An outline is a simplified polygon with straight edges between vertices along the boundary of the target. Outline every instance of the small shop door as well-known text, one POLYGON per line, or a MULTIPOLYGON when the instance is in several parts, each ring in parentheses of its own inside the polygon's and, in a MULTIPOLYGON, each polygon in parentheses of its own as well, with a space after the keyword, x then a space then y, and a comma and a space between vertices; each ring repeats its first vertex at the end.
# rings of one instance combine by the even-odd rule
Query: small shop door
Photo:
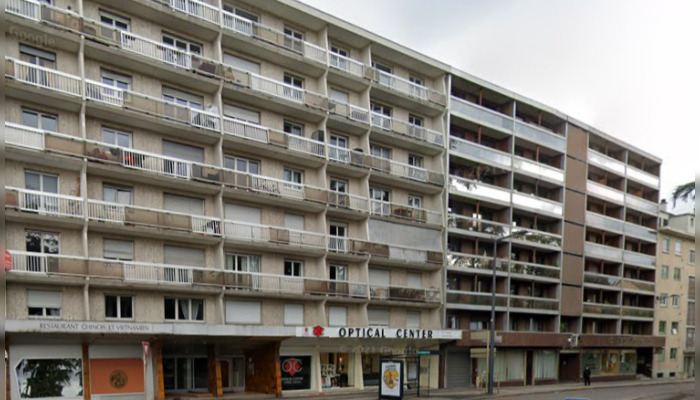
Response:
POLYGON ((220 359, 221 377, 223 391, 230 392, 243 392, 245 389, 245 372, 243 366, 244 359, 241 357, 236 357, 234 358, 220 359))

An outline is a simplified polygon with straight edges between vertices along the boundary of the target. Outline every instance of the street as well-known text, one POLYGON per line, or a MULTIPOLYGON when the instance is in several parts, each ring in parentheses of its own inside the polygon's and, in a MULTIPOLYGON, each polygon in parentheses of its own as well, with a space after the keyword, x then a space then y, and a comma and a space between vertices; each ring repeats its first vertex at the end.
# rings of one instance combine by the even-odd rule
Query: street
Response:
POLYGON ((678 400, 695 399, 695 393, 694 383, 685 383, 683 384, 651 385, 616 387, 608 387, 596 389, 594 384, 590 389, 544 393, 523 394, 516 397, 508 396, 520 400, 558 400, 575 399, 598 400, 678 400))

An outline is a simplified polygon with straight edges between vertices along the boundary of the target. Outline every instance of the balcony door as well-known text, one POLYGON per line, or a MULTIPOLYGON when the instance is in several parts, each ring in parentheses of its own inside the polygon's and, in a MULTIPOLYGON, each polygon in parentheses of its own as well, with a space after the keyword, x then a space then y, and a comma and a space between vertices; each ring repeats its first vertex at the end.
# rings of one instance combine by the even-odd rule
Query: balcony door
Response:
MULTIPOLYGON (((202 249, 165 245, 164 248, 164 263, 170 265, 178 265, 190 267, 204 268, 206 264, 205 261, 205 251, 202 249)), ((192 279, 192 271, 188 268, 164 268, 162 280, 169 282, 186 283, 191 283, 192 279)))
POLYGON ((219 360, 221 372, 221 378, 222 388, 224 392, 245 392, 245 378, 244 357, 233 357, 231 358, 223 358, 219 360))
MULTIPOLYGON (((29 230, 25 232, 26 251, 32 253, 37 253, 43 255, 59 254, 60 244, 60 236, 58 233, 29 230)), ((48 267, 44 257, 38 255, 36 256, 28 256, 25 267, 27 272, 48 272, 48 267)))
MULTIPOLYGON (((46 69, 56 70, 56 53, 45 51, 40 49, 24 45, 20 45, 20 60, 46 69)), ((49 87, 57 86, 55 80, 51 78, 48 71, 32 68, 20 68, 25 71, 20 78, 32 83, 42 86, 49 87)))
POLYGON ((263 232, 268 230, 260 226, 261 218, 261 209, 235 204, 225 204, 225 235, 240 240, 246 240, 259 241, 264 238, 263 232))
POLYGON ((24 209, 35 210, 41 213, 59 213, 59 199, 51 194, 58 194, 58 177, 57 175, 25 170, 25 189, 35 191, 34 193, 25 193, 24 198, 24 209))

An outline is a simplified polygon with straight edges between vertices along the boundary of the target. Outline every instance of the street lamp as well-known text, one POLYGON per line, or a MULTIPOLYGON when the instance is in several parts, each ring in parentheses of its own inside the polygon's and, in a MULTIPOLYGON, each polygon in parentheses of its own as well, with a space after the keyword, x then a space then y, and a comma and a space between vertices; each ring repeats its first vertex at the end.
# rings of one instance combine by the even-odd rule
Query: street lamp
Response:
POLYGON ((496 303, 496 281, 497 276, 496 272, 497 256, 497 247, 498 243, 504 240, 519 236, 528 231, 520 230, 516 230, 513 228, 510 234, 500 237, 494 237, 493 242, 492 283, 491 288, 492 293, 491 300, 491 314, 490 321, 489 344, 490 344, 488 358, 488 370, 487 395, 493 395, 494 370, 495 366, 495 325, 496 303))

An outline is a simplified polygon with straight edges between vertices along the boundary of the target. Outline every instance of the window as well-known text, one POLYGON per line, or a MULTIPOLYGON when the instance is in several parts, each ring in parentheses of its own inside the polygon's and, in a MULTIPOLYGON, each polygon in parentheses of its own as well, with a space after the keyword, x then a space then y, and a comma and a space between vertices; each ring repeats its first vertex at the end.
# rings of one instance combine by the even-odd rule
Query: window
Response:
POLYGON ((681 268, 677 267, 674 268, 673 280, 678 281, 682 280, 681 279, 681 268))
POLYGON ((347 150, 343 150, 348 148, 349 139, 347 137, 336 135, 330 135, 329 158, 333 160, 342 162, 347 163, 350 161, 350 154, 347 150))
POLYGON ((331 191, 339 193, 347 193, 348 182, 344 180, 333 178, 330 179, 330 184, 329 186, 331 191))
POLYGON ((164 33, 162 37, 163 43, 171 46, 183 51, 188 52, 194 54, 201 55, 203 47, 202 44, 191 41, 168 33, 164 33))
POLYGON ((244 121, 249 122, 255 124, 260 124, 260 112, 236 106, 225 104, 224 107, 224 115, 227 117, 244 121))
POLYGON ((132 79, 130 76, 125 75, 105 70, 101 70, 101 81, 103 84, 125 90, 129 90, 131 85, 132 79))
POLYGON ((299 136, 303 137, 304 127, 303 125, 285 120, 283 126, 283 130, 284 132, 292 135, 299 136))
POLYGON ((662 250, 664 253, 668 253, 669 252, 670 244, 670 240, 668 237, 664 237, 662 241, 662 250))
POLYGON ((668 279, 669 275, 669 266, 665 265, 662 265, 661 270, 661 278, 664 279, 668 279))
POLYGON ((293 86, 297 88, 303 88, 303 79, 297 76, 285 73, 284 76, 283 81, 285 84, 293 86))
POLYGON ((164 171, 168 174, 175 174, 176 176, 185 177, 189 176, 189 164, 178 161, 179 160, 184 160, 201 163, 204 163, 204 150, 202 147, 192 146, 180 143, 163 140, 162 145, 163 156, 164 155, 178 160, 164 159, 164 171))
POLYGON ((671 335, 678 335, 679 326, 679 322, 672 322, 671 327, 671 335))
POLYGON ((134 245, 133 241, 122 240, 105 238, 103 242, 103 256, 105 259, 109 259, 125 261, 129 261, 133 260, 134 249, 134 245))
POLYGON ((420 329, 421 327, 421 313, 417 311, 407 311, 406 314, 406 328, 411 329, 420 329))
POLYGON ((409 75, 409 80, 410 82, 416 84, 414 85, 424 86, 424 81, 422 78, 411 75, 409 75))
POLYGON ((260 64, 256 62, 243 58, 229 54, 225 53, 224 56, 224 63, 240 70, 248 72, 259 75, 261 73, 260 68, 260 64))
POLYGON ((657 361, 661 362, 665 361, 665 348, 658 348, 657 351, 657 361))
POLYGON ((390 198, 390 192, 386 189, 371 187, 370 190, 370 195, 371 211, 373 214, 386 215, 390 215, 391 211, 390 198))
MULTIPOLYGON (((58 176, 34 171, 25 170, 25 189, 35 191, 24 193, 24 208, 32 210, 40 210, 40 211, 56 213, 60 211, 58 198, 53 196, 47 196, 42 193, 58 194, 58 176)), ((62 212, 71 212, 70 207, 69 209, 62 212)))
POLYGON ((347 279, 347 266, 343 265, 340 265, 334 264, 329 266, 329 278, 330 280, 339 281, 346 281, 347 279))
POLYGON ((166 297, 164 306, 165 312, 165 320, 188 321, 204 321, 204 301, 200 299, 183 299, 179 298, 175 299, 166 297))
POLYGON ((343 48, 339 47, 335 45, 331 45, 330 50, 330 65, 337 68, 344 70, 349 70, 349 66, 347 58, 349 58, 349 51, 343 48))
POLYGON ((394 81, 391 75, 392 71, 391 67, 376 61, 372 62, 372 66, 379 71, 380 71, 379 76, 379 83, 388 86, 393 86, 394 81))
POLYGON ((284 265, 284 275, 287 276, 301 277, 303 274, 303 261, 297 261, 285 260, 284 265))
POLYGON ((50 291, 28 290, 27 293, 27 299, 28 315, 34 317, 60 317, 61 313, 62 297, 61 292, 55 291, 50 291))
POLYGON ((284 27, 284 32, 283 30, 285 36, 284 41, 284 46, 295 51, 302 52, 303 48, 303 37, 304 37, 303 33, 293 28, 288 27, 284 27))
POLYGON ((409 114, 408 120, 409 124, 415 126, 420 127, 424 127, 424 118, 411 114, 409 114))
POLYGON ((249 159, 236 156, 230 156, 226 155, 224 163, 225 168, 236 171, 240 172, 253 174, 258 175, 260 172, 260 165, 259 161, 249 159))
POLYGON ((100 17, 100 21, 102 24, 110 26, 123 31, 130 31, 130 20, 127 18, 121 17, 111 13, 101 10, 99 11, 100 17))
POLYGON ((133 296, 113 295, 105 295, 105 318, 124 319, 133 319, 133 296))
POLYGON ((682 243, 679 241, 675 241, 674 244, 674 254, 680 256, 682 253, 682 243))
POLYGON ((446 328, 449 329, 459 329, 459 319, 458 315, 454 314, 448 314, 446 320, 446 328))
POLYGON ((672 307, 677 308, 679 307, 680 303, 680 296, 678 295, 672 295, 671 297, 672 307))
POLYGON ((368 308, 368 314, 369 326, 384 327, 389 327, 389 309, 368 308))
POLYGON ((420 156, 412 154, 408 154, 408 163, 409 167, 407 172, 409 177, 414 178, 419 180, 423 180, 427 179, 426 172, 423 168, 424 159, 420 156))
POLYGON ((284 313, 284 325, 304 325, 304 308, 302 304, 285 304, 284 313))
POLYGON ((57 125, 57 115, 42 112, 23 108, 22 111, 21 124, 25 126, 31 127, 42 130, 54 132, 58 132, 57 125))
POLYGON ((208 362, 206 357, 193 357, 164 357, 162 362, 163 368, 163 386, 166 391, 174 390, 187 391, 205 391, 208 386, 208 362))
POLYGON ((287 188, 301 190, 301 186, 299 186, 303 184, 303 171, 301 171, 289 168, 284 168, 283 177, 286 182, 291 182, 297 185, 285 185, 287 188))
POLYGON ((666 321, 659 321, 658 330, 659 334, 663 335, 666 334, 666 321))
POLYGON ((226 270, 234 271, 247 272, 253 272, 255 273, 260 272, 260 257, 256 255, 230 254, 226 254, 226 270))
POLYGON ((261 324, 261 303, 252 301, 244 301, 230 300, 226 302, 226 323, 249 324, 261 324))
POLYGON ((391 150, 392 149, 381 146, 375 145, 371 145, 370 148, 371 155, 379 158, 386 159, 391 159, 391 150))
POLYGON ((695 264, 695 250, 689 250, 689 263, 691 264, 695 264))
POLYGON ((287 85, 283 89, 284 96, 292 100, 297 101, 302 101, 303 91, 298 89, 303 89, 303 79, 299 77, 285 73, 284 75, 283 82, 287 85))
POLYGON ((391 130, 392 126, 392 122, 391 117, 392 112, 391 108, 380 104, 371 103, 370 107, 372 112, 372 125, 387 130, 391 130))
POLYGON ((29 252, 47 254, 59 254, 59 248, 60 236, 58 233, 29 230, 25 232, 26 246, 26 251, 29 252))
POLYGON ((107 144, 125 148, 132 148, 132 134, 128 132, 112 128, 102 127, 102 141, 107 144))
POLYGON ((338 306, 329 306, 329 319, 328 323, 330 327, 331 326, 343 327, 347 325, 347 308, 338 306))
POLYGON ((164 193, 163 198, 163 207, 165 210, 192 215, 205 215, 205 209, 204 211, 205 204, 204 199, 193 197, 164 193))
POLYGON ((349 93, 345 91, 342 91, 331 87, 330 92, 330 98, 341 103, 348 104, 350 103, 349 98, 349 93))
POLYGON ((229 5, 224 4, 223 7, 224 10, 237 16, 253 22, 259 22, 259 18, 257 15, 245 10, 229 5))
POLYGON ((162 96, 163 100, 180 105, 185 107, 189 107, 193 109, 202 109, 203 102, 203 98, 201 96, 195 95, 175 89, 167 87, 163 87, 162 92, 162 96))
MULTIPOLYGON (((52 52, 47 51, 33 47, 24 45, 20 45, 20 60, 35 65, 51 69, 56 69, 56 54, 52 52)), ((36 70, 31 70, 30 73, 31 82, 44 84, 48 83, 48 75, 44 74, 36 75, 36 70), (43 80, 36 80, 39 78, 43 80)))
POLYGON ((342 48, 335 45, 331 45, 330 50, 331 53, 339 55, 345 57, 349 57, 349 52, 345 49, 342 48))
POLYGON ((678 349, 676 348, 672 348, 671 347, 669 356, 670 360, 675 360, 677 359, 677 355, 678 349))
POLYGON ((124 205, 128 205, 132 204, 132 188, 119 186, 108 184, 103 184, 103 200, 107 202, 116 203, 124 205))
POLYGON ((668 294, 664 293, 661 293, 659 297, 659 303, 660 307, 665 307, 667 306, 668 298, 668 294))
POLYGON ((342 223, 333 223, 333 221, 330 225, 329 236, 329 250, 343 252, 347 251, 347 225, 342 223))

